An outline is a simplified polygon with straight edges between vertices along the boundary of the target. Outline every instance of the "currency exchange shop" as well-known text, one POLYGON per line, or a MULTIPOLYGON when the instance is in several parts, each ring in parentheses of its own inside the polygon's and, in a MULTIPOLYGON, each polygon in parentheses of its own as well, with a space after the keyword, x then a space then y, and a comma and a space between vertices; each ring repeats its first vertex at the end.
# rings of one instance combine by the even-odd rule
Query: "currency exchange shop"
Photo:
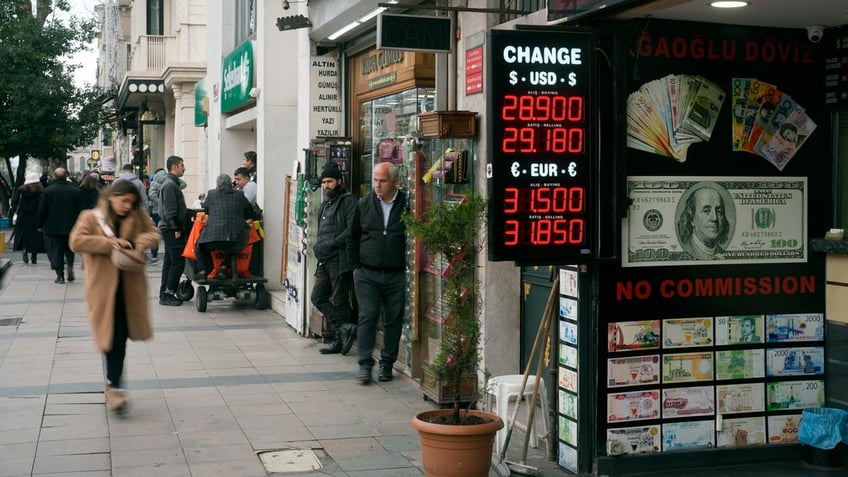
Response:
MULTIPOLYGON (((824 67, 829 50, 808 40, 804 29, 777 29, 642 19, 602 26, 592 33, 598 55, 584 57, 584 62, 598 61, 596 86, 617 77, 616 106, 595 103, 603 115, 621 119, 598 120, 597 142, 587 146, 597 178, 587 183, 600 207, 590 213, 612 210, 617 222, 615 251, 599 236, 558 262, 559 303, 554 409, 558 464, 568 471, 598 475, 797 458, 803 459, 797 433, 804 409, 846 406, 833 371, 834 338, 845 335, 844 324, 829 313, 830 262, 820 239, 834 225, 832 108, 826 101, 824 67)), ((603 235, 606 226, 602 217, 591 226, 603 235)), ((542 256, 528 262, 512 256, 519 264, 544 263, 542 256)))

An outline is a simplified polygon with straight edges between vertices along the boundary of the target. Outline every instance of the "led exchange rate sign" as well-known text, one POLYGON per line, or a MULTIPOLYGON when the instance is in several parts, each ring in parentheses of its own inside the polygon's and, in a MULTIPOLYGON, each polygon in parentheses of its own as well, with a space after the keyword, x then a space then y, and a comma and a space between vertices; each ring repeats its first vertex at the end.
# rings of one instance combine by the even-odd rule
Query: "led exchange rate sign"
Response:
POLYGON ((487 145, 490 157, 488 167, 490 206, 488 241, 490 260, 511 260, 523 264, 561 264, 584 260, 593 256, 593 176, 590 146, 594 133, 591 120, 593 52, 591 35, 573 32, 492 30, 487 41, 490 63, 487 100, 489 124, 487 145))

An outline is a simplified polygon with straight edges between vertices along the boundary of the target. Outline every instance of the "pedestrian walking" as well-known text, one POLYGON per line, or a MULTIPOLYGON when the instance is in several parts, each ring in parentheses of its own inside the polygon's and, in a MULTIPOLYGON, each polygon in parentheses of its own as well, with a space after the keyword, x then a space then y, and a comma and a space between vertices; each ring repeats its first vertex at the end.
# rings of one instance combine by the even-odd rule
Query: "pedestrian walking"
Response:
POLYGON ((81 196, 80 201, 80 208, 83 210, 94 208, 98 203, 100 192, 100 185, 97 173, 93 173, 86 176, 83 180, 80 186, 80 192, 81 196))
POLYGON ((104 355, 106 381, 105 392, 107 407, 114 411, 120 411, 126 406, 127 400, 122 380, 127 340, 146 340, 152 338, 152 328, 149 316, 147 294, 147 281, 144 269, 119 270, 112 260, 112 252, 117 248, 128 249, 143 261, 147 249, 159 242, 160 231, 154 226, 141 202, 141 198, 136 186, 130 181, 119 179, 105 188, 96 208, 82 212, 70 235, 70 248, 82 255, 84 263, 86 301, 88 306, 89 320, 96 346, 104 355))
POLYGON ((65 284, 65 267, 67 263, 67 281, 71 282, 75 279, 73 268, 75 260, 74 253, 69 247, 68 242, 70 232, 80 211, 80 190, 77 185, 69 181, 67 171, 63 168, 55 168, 54 173, 54 180, 45 188, 39 203, 37 226, 44 234, 48 249, 51 266, 57 275, 54 283, 65 284))
POLYGON ((159 208, 160 220, 158 225, 163 239, 165 251, 159 294, 159 304, 166 306, 179 306, 182 302, 175 294, 185 267, 185 259, 182 254, 190 228, 188 217, 188 211, 180 183, 180 179, 186 170, 183 158, 176 156, 170 156, 166 162, 168 173, 159 190, 159 208))
POLYGON ((407 195, 399 189, 399 174, 397 166, 387 161, 375 165, 373 172, 373 191, 361 198, 354 212, 348 250, 351 262, 355 269, 353 274, 355 291, 359 309, 359 318, 357 336, 359 372, 357 378, 364 384, 372 382, 373 355, 377 326, 382 308, 384 325, 383 344, 380 355, 378 380, 389 381, 393 379, 392 367, 397 358, 403 322, 403 311, 405 302, 406 228, 402 218, 403 211, 407 209, 407 195))
POLYGON ((37 264, 37 254, 46 252, 43 233, 38 230, 37 223, 38 209, 43 190, 38 173, 28 173, 25 178, 23 185, 16 189, 12 201, 11 208, 17 216, 13 232, 14 238, 13 251, 22 251, 22 256, 24 263, 37 264))

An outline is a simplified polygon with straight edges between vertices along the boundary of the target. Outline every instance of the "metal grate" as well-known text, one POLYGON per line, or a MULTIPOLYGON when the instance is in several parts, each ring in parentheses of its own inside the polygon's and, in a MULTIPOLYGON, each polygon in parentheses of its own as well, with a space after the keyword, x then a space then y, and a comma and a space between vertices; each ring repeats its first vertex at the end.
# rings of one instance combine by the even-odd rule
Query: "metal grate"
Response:
POLYGON ((11 318, 4 318, 0 319, 0 326, 17 326, 21 323, 22 319, 22 317, 15 317, 11 318))

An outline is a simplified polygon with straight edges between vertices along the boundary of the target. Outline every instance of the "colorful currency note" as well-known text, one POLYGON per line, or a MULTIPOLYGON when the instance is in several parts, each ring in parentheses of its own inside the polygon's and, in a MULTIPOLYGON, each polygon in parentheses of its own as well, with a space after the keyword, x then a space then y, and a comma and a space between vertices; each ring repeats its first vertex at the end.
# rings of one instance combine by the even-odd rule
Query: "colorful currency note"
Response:
POLYGON ((731 91, 732 121, 732 149, 735 151, 740 150, 743 135, 745 115, 747 107, 747 93, 753 78, 733 78, 731 91))
POLYGON ((560 442, 558 452, 558 464, 562 467, 576 474, 578 472, 577 451, 575 448, 569 446, 563 442, 560 442))
POLYGON ((559 359, 561 365, 570 367, 574 369, 578 369, 578 357, 577 348, 568 345, 560 342, 560 346, 559 359))
POLYGON ((716 393, 718 404, 718 414, 733 414, 738 413, 761 412, 765 409, 764 405, 765 389, 764 383, 739 383, 741 384, 723 385, 716 386, 716 393))
POLYGON ((713 420, 701 421, 678 422, 664 423, 662 427, 663 452, 669 451, 715 447, 715 424, 713 420))
POLYGON ((663 419, 672 418, 711 415, 715 415, 714 387, 710 386, 699 386, 697 387, 671 388, 666 388, 662 390, 662 415, 663 419))
POLYGON ((773 91, 777 90, 777 86, 754 78, 750 83, 746 98, 746 106, 745 119, 741 139, 740 148, 744 147, 747 143, 753 129, 762 100, 765 94, 769 91, 773 91))
POLYGON ((661 434, 659 425, 644 426, 625 428, 611 428, 607 430, 607 441, 612 443, 613 452, 609 455, 635 454, 644 453, 655 453, 660 451, 661 445, 661 434))
POLYGON ((559 325, 560 339, 562 342, 569 343, 573 345, 578 345, 577 330, 577 324, 568 321, 560 320, 559 325))
POLYGON ((578 406, 578 396, 560 389, 559 392, 559 408, 558 406, 559 413, 577 420, 578 406))
POLYGON ((660 384, 660 372, 659 355, 650 355, 648 356, 642 356, 622 358, 612 358, 607 360, 607 385, 611 388, 615 387, 639 385, 654 384, 660 384))
POLYGON ((809 314, 786 314, 766 315, 766 325, 767 341, 771 343, 817 341, 824 341, 825 320, 823 314, 819 313, 811 313, 809 314))
POLYGON ((574 298, 579 298, 579 284, 578 280, 579 278, 578 271, 566 268, 560 268, 560 293, 574 298))
POLYGON ((681 123, 681 130, 685 131, 698 137, 705 141, 709 141, 719 116, 726 94, 718 85, 705 78, 701 78, 700 84, 694 97, 688 107, 681 123))
POLYGON ((767 368, 768 376, 793 376, 816 375, 823 375, 825 362, 824 351, 824 347, 804 347, 802 348, 779 348, 767 350, 767 368))
POLYGON ((773 116, 764 129, 757 142, 754 147, 754 151, 761 156, 763 155, 763 150, 772 138, 792 112, 799 108, 803 110, 788 94, 783 93, 780 98, 773 116))
MULTIPOLYGON (((721 264, 728 266, 728 260, 739 264, 756 263, 805 262, 808 256, 805 214, 808 200, 807 179, 803 177, 747 177, 743 179, 724 177, 666 177, 632 176, 627 178, 627 196, 631 200, 622 245, 625 249, 622 266, 711 265, 721 264), (694 216, 695 202, 705 198, 716 201, 721 210, 708 227, 695 226, 689 217, 694 216)), ((729 281, 715 284, 741 293, 746 290, 756 290, 759 285, 756 281, 729 281)), ((719 290, 705 290, 704 293, 715 293, 719 290)))
POLYGON ((577 372, 571 370, 563 367, 559 367, 559 386, 575 393, 577 393, 577 378, 578 376, 577 372))
POLYGON ((763 332, 764 320, 763 315, 740 315, 738 316, 716 316, 715 321, 716 332, 715 340, 717 346, 748 343, 763 343, 763 332))
POLYGON ((566 418, 565 416, 559 415, 559 439, 574 446, 577 446, 577 422, 566 418))
POLYGON ((709 381, 713 380, 713 353, 682 353, 678 354, 667 354, 662 356, 663 363, 662 370, 662 383, 692 382, 697 381, 709 381))
POLYGON ((607 422, 610 423, 655 419, 660 417, 660 394, 659 390, 650 390, 644 391, 607 394, 607 422))
POLYGON ((717 433, 717 447, 739 447, 751 445, 760 445, 766 443, 766 438, 765 417, 747 417, 745 418, 723 419, 722 428, 717 433))
POLYGON ((560 301, 559 316, 570 320, 577 321, 578 317, 577 310, 578 312, 578 303, 576 300, 562 296, 560 296, 560 301))
POLYGON ((793 444, 798 442, 798 429, 800 424, 801 414, 794 414, 790 415, 768 416, 768 444, 793 444))
POLYGON ((713 345, 713 317, 700 318, 691 318, 669 319, 663 320, 663 348, 688 347, 700 347, 713 345))
POLYGON ((779 101, 783 94, 775 87, 768 87, 762 97, 754 119, 754 123, 747 141, 743 146, 742 150, 753 153, 757 153, 754 148, 761 136, 763 132, 770 122, 777 108, 779 101))
POLYGON ((825 401, 825 384, 824 380, 808 380, 804 381, 772 382, 767 383, 767 411, 798 410, 814 407, 824 407, 825 401))
POLYGON ((715 361, 716 375, 716 380, 746 379, 748 378, 765 377, 764 360, 765 352, 761 349, 746 349, 744 350, 724 350, 716 351, 715 361))
POLYGON ((782 171, 798 150, 817 127, 815 123, 803 108, 797 107, 777 130, 771 139, 761 151, 761 155, 774 165, 778 170, 782 171))
POLYGON ((658 349, 660 346, 660 320, 645 320, 639 321, 608 323, 608 352, 614 352, 645 349, 658 349))

